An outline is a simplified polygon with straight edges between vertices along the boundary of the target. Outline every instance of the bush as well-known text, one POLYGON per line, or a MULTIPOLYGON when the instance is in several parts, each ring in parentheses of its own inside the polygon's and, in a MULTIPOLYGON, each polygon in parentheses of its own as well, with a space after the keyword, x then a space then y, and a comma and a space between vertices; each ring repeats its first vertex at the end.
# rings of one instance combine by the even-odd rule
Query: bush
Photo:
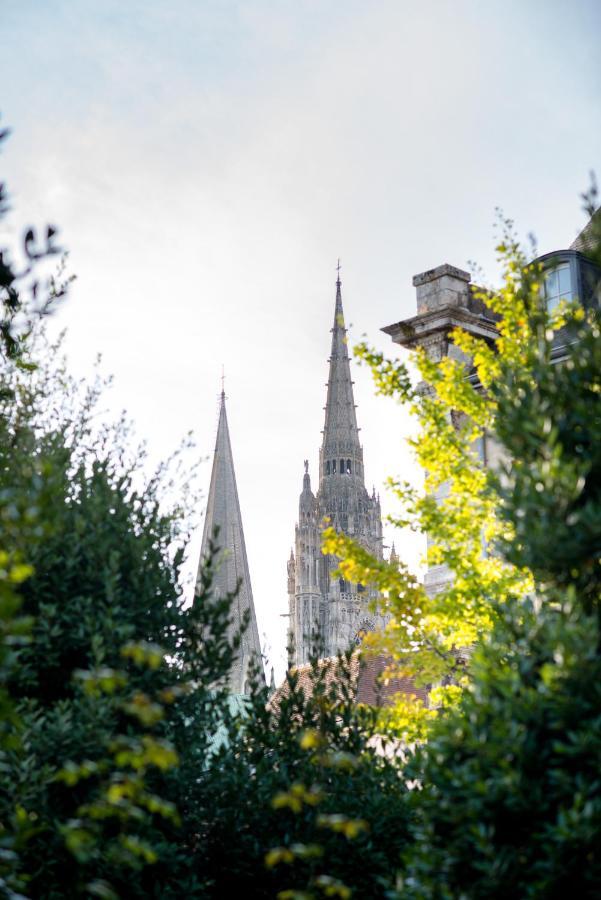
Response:
POLYGON ((186 795, 177 778, 190 777, 189 768, 176 769, 179 758, 203 760, 226 698, 222 683, 235 652, 226 639, 230 598, 212 598, 210 561, 192 606, 186 610, 179 579, 187 533, 179 511, 165 512, 162 497, 164 469, 144 484, 139 470, 140 456, 128 449, 128 431, 123 422, 98 430, 94 423, 101 384, 81 393, 62 368, 38 367, 34 372, 13 367, 1 412, 7 438, 0 447, 0 490, 11 490, 16 503, 28 505, 30 483, 40 484, 36 497, 40 536, 33 542, 23 529, 15 537, 31 569, 20 587, 21 611, 31 623, 28 642, 18 648, 7 676, 7 689, 17 713, 20 739, 5 754, 6 789, 0 802, 3 822, 18 813, 30 829, 19 863, 28 892, 41 898, 91 892, 144 897, 159 888, 161 870, 155 865, 161 855, 172 859, 171 879, 177 873, 177 860, 184 857, 177 800, 186 795))
POLYGON ((231 721, 226 744, 211 760, 205 777, 199 785, 199 809, 217 809, 217 814, 206 820, 202 829, 201 868, 211 874, 214 896, 236 896, 249 893, 254 897, 288 896, 286 890, 310 891, 322 881, 333 891, 328 896, 338 896, 336 885, 353 886, 356 896, 383 897, 394 880, 401 849, 406 845, 408 824, 407 794, 393 745, 377 735, 377 717, 374 710, 355 704, 351 653, 336 660, 314 661, 302 678, 296 669, 287 673, 285 688, 279 691, 275 702, 265 706, 266 694, 256 689, 245 715, 231 721))
POLYGON ((486 646, 478 650, 473 661, 473 681, 458 710, 440 722, 406 773, 422 785, 412 796, 415 821, 400 896, 422 898, 530 898, 597 897, 601 880, 601 863, 597 852, 601 821, 601 660, 597 651, 597 623, 576 609, 535 611, 530 604, 507 615, 486 646))

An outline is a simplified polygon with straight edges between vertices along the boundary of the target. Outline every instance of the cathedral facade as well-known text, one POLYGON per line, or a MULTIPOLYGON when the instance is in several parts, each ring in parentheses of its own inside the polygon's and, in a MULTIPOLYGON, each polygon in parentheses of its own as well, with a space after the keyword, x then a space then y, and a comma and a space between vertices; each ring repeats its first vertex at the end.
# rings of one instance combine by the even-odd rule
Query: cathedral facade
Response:
POLYGON ((373 589, 353 584, 334 576, 339 560, 321 553, 322 531, 328 524, 352 537, 379 559, 383 557, 380 500, 373 491, 371 496, 365 488, 363 454, 359 438, 341 294, 341 281, 337 280, 323 436, 320 452, 316 494, 312 489, 308 460, 304 465, 303 486, 300 496, 294 546, 288 561, 289 631, 290 662, 297 666, 307 663, 312 652, 326 658, 345 650, 354 642, 359 643, 363 634, 384 624, 384 618, 370 608, 377 595, 373 589))

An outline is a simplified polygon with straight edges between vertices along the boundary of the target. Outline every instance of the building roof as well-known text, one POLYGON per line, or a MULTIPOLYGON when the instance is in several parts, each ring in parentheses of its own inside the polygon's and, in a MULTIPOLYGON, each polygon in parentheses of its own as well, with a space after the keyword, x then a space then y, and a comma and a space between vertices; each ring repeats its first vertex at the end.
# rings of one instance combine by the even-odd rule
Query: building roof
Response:
POLYGON ((593 214, 585 226, 571 245, 570 249, 580 252, 586 255, 596 250, 598 251, 599 237, 601 226, 601 206, 593 214))
MULTIPOLYGON (((400 693, 419 700, 428 706, 428 692, 425 687, 416 687, 411 677, 386 677, 385 673, 391 662, 390 658, 384 655, 365 654, 358 650, 352 656, 350 662, 350 673, 355 702, 381 707, 390 706, 394 701, 395 696, 400 693)), ((323 673, 326 689, 335 683, 340 673, 338 657, 330 657, 318 661, 318 672, 323 673)), ((293 667, 292 672, 298 676, 298 685, 308 697, 312 694, 314 678, 312 664, 308 663, 297 667, 293 667)), ((276 690, 270 699, 270 705, 277 707, 280 702, 289 692, 289 684, 286 679, 276 690)))

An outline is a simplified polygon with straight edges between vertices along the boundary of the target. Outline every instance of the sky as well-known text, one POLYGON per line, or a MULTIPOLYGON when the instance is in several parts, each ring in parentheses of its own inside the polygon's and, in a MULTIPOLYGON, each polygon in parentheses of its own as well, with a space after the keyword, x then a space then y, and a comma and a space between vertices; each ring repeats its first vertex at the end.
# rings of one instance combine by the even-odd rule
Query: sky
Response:
MULTIPOLYGON (((57 223, 77 281, 51 328, 67 328, 66 346, 73 373, 88 375, 98 352, 115 383, 105 403, 115 412, 126 409, 155 461, 167 456, 191 429, 197 441, 189 461, 199 459, 206 497, 224 366, 230 429, 259 629, 278 677, 283 671, 287 604, 286 563, 292 545, 305 457, 316 475, 335 294, 336 262, 341 257, 344 307, 352 343, 365 334, 373 345, 392 355, 400 353, 378 329, 416 313, 412 275, 446 262, 469 270, 474 260, 493 284, 497 274, 493 227, 497 207, 513 218, 521 235, 535 234, 541 253, 568 246, 585 222, 579 198, 601 161, 601 4, 596 0, 293 0, 126 0, 0 0, 2 124, 13 129, 0 162, 15 208, 10 222, 13 238, 24 224, 57 223)), ((385 514, 395 510, 384 485, 388 475, 420 479, 405 440, 414 431, 405 409, 374 395, 368 371, 353 366, 368 485, 380 490, 385 514)), ((417 568, 422 547, 419 536, 385 532, 405 560, 417 568)), ((189 551, 189 572, 197 567, 204 501, 191 512, 198 524, 189 551)))

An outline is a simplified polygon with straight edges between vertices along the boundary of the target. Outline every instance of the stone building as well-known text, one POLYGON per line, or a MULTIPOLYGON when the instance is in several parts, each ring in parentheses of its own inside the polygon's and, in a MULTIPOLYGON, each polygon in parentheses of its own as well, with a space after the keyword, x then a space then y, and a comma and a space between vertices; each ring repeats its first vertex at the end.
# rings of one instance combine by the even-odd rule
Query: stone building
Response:
MULTIPOLYGON (((495 317, 478 296, 481 290, 472 284, 470 273, 448 264, 444 264, 414 276, 413 284, 416 289, 416 315, 383 328, 396 344, 408 349, 423 347, 434 362, 446 356, 460 360, 466 364, 468 377, 473 377, 473 366, 451 340, 451 332, 456 326, 492 344, 497 336, 495 317)), ((561 301, 578 299, 585 307, 601 303, 601 269, 587 257, 587 251, 592 245, 592 219, 569 248, 547 253, 535 260, 543 266, 543 286, 548 308, 551 309, 561 301)), ((443 588, 453 577, 445 566, 429 566, 424 579, 426 590, 433 595, 443 588)), ((487 434, 482 439, 476 451, 485 466, 495 468, 500 460, 500 451, 494 435, 487 434)), ((558 363, 562 358, 569 335, 559 330, 554 343, 553 357, 558 363)), ((443 499, 445 488, 439 490, 439 499, 443 499)))
POLYGON ((248 626, 243 634, 240 647, 229 674, 228 687, 232 695, 248 693, 248 683, 249 669, 253 663, 258 669, 260 679, 264 677, 261 649, 240 509, 226 411, 225 394, 222 390, 220 401, 219 419, 202 540, 199 565, 199 574, 207 557, 209 542, 218 528, 215 542, 219 548, 218 565, 213 584, 216 597, 223 597, 241 585, 233 602, 228 638, 231 643, 240 630, 244 619, 248 617, 248 626))
POLYGON ((323 436, 320 450, 317 493, 312 491, 308 460, 304 463, 303 488, 300 495, 298 520, 295 530, 295 544, 288 561, 289 626, 292 665, 305 665, 313 649, 322 657, 330 657, 361 639, 362 634, 384 624, 384 620, 369 609, 370 601, 376 598, 374 591, 332 576, 338 564, 335 557, 323 555, 321 551, 322 532, 325 522, 354 538, 379 559, 382 559, 382 530, 380 502, 374 491, 371 496, 365 488, 363 454, 359 438, 341 294, 341 281, 337 280, 323 436))

